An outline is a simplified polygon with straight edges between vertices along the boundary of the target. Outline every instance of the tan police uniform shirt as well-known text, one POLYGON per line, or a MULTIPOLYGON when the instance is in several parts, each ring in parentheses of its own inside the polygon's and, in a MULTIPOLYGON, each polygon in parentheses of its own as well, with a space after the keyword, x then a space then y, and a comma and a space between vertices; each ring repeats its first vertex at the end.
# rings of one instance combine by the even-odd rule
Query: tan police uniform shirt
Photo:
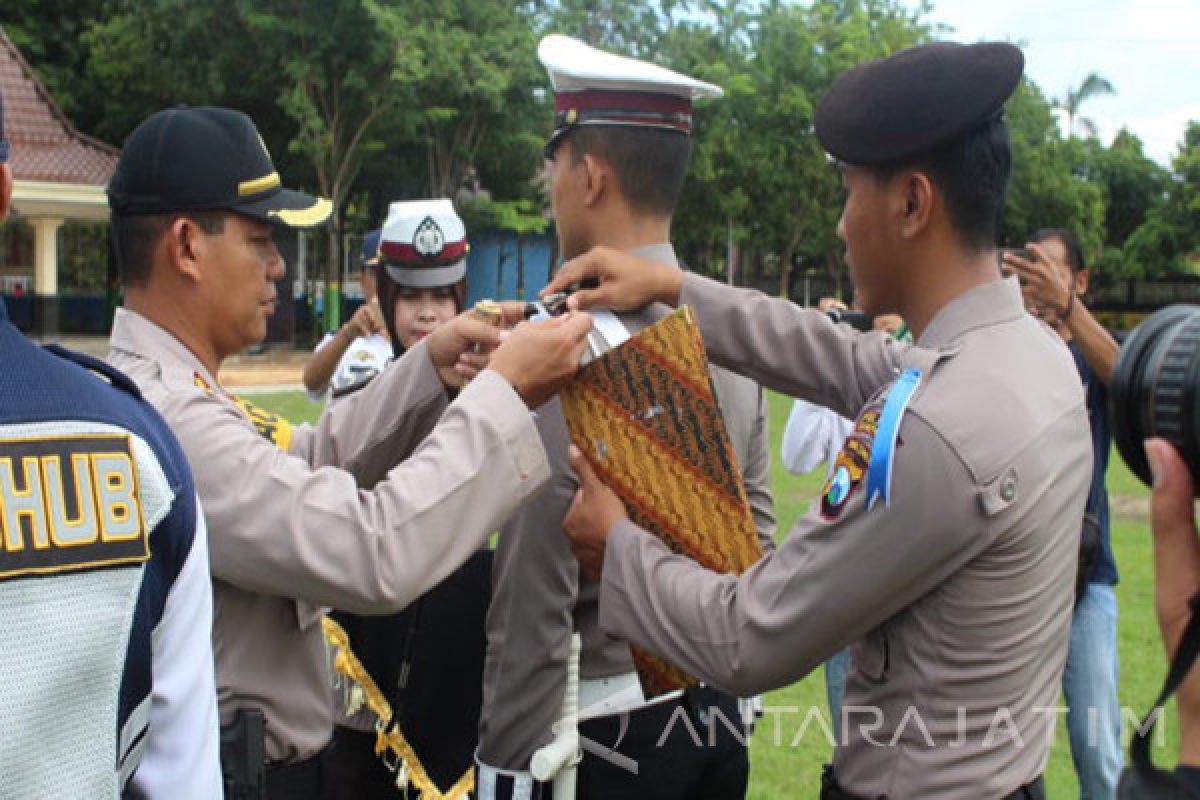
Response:
MULTIPOLYGON (((570 438, 557 398, 537 411, 537 425, 550 460, 553 477, 548 487, 518 512, 502 530, 493 571, 493 597, 487 620, 488 645, 480 726, 480 760, 489 766, 512 770, 528 770, 532 753, 552 739, 552 726, 560 719, 570 635, 576 628, 582 636, 581 674, 586 680, 629 673, 634 667, 627 643, 602 631, 597 622, 599 585, 582 578, 561 526, 578 485, 566 458, 570 438)), ((743 478, 754 519, 764 550, 773 547, 775 521, 769 483, 768 433, 764 390, 752 381, 722 369, 713 369, 714 387, 743 478)), ((670 312, 666 306, 651 306, 633 314, 619 315, 628 330, 635 333, 670 312)), ((678 266, 672 246, 666 244, 635 249, 635 255, 678 266)))
POLYGON ((238 708, 259 708, 266 715, 266 753, 269 762, 293 762, 313 756, 332 735, 331 679, 320 620, 322 605, 362 613, 397 611, 438 583, 476 550, 519 504, 534 494, 549 478, 548 462, 527 409, 508 383, 494 372, 484 371, 450 404, 423 345, 413 348, 365 389, 327 409, 314 428, 294 426, 228 395, 180 340, 138 314, 120 308, 114 322, 109 361, 131 376, 172 427, 191 463, 208 525, 215 603, 214 644, 221 721, 227 725, 238 708))
MULTIPOLYGON (((1024 311, 1016 280, 979 285, 943 307, 912 349, 878 334, 858 334, 811 310, 688 275, 680 300, 694 309, 713 360, 783 392, 824 405, 859 420, 839 460, 854 475, 873 446, 873 420, 898 368, 920 368, 924 375, 899 429, 890 504, 865 505, 865 477, 844 496, 829 490, 777 549, 739 578, 714 574, 668 552, 657 540, 625 521, 615 526, 608 541, 601 594, 601 627, 644 646, 717 686, 743 695, 786 685, 804 676, 834 652, 853 642, 843 709, 843 738, 833 763, 837 779, 850 793, 873 798, 999 798, 1036 778, 1045 769, 1068 638, 1079 536, 1091 470, 1091 442, 1080 384, 1067 348, 1024 311)), ((781 716, 786 747, 804 718, 781 716)))

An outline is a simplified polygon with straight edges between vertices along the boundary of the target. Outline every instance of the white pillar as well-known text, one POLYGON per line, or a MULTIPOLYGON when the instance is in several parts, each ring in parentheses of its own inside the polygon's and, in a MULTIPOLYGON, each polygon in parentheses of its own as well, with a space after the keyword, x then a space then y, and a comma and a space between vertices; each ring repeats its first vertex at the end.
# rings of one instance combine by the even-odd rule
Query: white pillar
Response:
POLYGON ((64 222, 62 218, 35 218, 28 221, 35 231, 34 288, 35 294, 41 296, 57 296, 58 247, 57 235, 64 222))

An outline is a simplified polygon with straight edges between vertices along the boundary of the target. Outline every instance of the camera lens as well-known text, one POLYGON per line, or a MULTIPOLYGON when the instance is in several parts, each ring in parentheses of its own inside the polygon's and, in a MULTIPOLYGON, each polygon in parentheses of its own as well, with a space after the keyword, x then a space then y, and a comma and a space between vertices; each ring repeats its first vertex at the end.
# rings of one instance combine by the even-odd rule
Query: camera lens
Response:
POLYGON ((1116 363, 1110 388, 1111 423, 1118 450, 1132 471, 1147 485, 1153 483, 1143 448, 1143 440, 1153 437, 1165 438, 1178 448, 1189 468, 1200 497, 1200 441, 1200 306, 1171 306, 1156 313, 1135 329, 1123 346, 1116 363))

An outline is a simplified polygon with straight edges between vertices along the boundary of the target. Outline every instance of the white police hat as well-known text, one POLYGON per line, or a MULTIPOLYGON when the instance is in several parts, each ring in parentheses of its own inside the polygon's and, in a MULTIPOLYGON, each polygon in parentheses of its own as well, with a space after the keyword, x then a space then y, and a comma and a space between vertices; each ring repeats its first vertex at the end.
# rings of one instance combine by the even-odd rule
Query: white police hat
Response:
POLYGON ((542 38, 537 56, 548 71, 555 94, 555 128, 546 146, 548 156, 569 131, 579 126, 635 127, 674 131, 686 135, 692 130, 692 101, 704 97, 720 97, 723 93, 721 88, 657 65, 599 50, 570 37, 554 34, 542 38))
POLYGON ((450 200, 444 198, 435 200, 403 201, 390 204, 379 245, 380 262, 390 278, 399 285, 416 288, 432 288, 452 285, 463 279, 466 273, 466 256, 469 249, 464 224, 455 211, 450 200))

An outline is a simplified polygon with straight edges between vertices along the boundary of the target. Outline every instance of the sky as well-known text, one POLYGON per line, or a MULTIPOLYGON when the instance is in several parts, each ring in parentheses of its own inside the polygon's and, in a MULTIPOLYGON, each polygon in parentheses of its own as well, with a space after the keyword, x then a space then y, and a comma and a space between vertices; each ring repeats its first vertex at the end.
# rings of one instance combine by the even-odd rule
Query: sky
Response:
MULTIPOLYGON (((1091 70, 1112 82, 1117 94, 1092 98, 1082 108, 1082 115, 1095 121, 1100 138, 1107 143, 1124 126, 1143 140, 1147 155, 1166 166, 1177 151, 1188 120, 1200 121, 1200 0, 954 0, 933 0, 929 19, 954 29, 938 37, 966 42, 988 39, 1011 41, 1021 46, 1026 56, 1026 74, 1051 98, 1063 97, 1069 87, 1077 87, 1091 70)), ((920 0, 905 0, 906 4, 916 7, 920 0)))

